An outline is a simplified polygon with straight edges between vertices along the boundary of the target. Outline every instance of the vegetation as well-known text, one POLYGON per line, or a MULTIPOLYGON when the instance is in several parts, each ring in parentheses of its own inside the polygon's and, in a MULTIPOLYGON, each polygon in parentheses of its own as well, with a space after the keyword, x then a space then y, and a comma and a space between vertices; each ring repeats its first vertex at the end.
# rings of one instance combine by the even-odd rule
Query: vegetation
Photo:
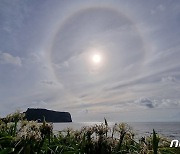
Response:
POLYGON ((88 126, 84 127, 79 130, 73 130, 68 128, 57 133, 53 133, 53 128, 52 124, 44 122, 42 123, 38 123, 35 121, 28 121, 24 120, 23 115, 18 112, 15 113, 7 116, 7 117, 0 120, 0 154, 14 153, 17 154, 53 154, 117 154, 160 154, 158 153, 167 154, 175 154, 180 153, 180 148, 169 148, 170 143, 168 139, 160 137, 154 130, 152 135, 147 137, 143 137, 139 140, 135 139, 135 136, 132 130, 126 123, 115 124, 111 129, 108 125, 108 123, 105 118, 105 124, 96 125, 92 126, 88 126))

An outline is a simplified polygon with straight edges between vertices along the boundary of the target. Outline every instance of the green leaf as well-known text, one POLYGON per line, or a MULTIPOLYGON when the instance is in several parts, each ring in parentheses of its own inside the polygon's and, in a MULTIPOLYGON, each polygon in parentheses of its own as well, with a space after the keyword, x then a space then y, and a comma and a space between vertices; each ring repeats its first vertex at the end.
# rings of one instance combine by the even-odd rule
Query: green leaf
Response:
POLYGON ((14 139, 13 138, 12 136, 4 136, 6 137, 1 137, 0 140, 0 144, 10 142, 14 139))
POLYGON ((153 130, 153 148, 154 154, 157 154, 158 150, 158 147, 159 139, 156 135, 156 133, 154 129, 153 130))
POLYGON ((6 148, 8 149, 4 149, 0 151, 0 154, 8 154, 14 152, 14 148, 6 148))

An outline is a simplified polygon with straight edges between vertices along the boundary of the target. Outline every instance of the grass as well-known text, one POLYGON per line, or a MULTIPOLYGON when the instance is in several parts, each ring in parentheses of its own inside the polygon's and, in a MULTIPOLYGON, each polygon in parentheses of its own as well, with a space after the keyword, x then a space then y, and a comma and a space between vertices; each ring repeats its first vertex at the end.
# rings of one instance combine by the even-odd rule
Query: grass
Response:
POLYGON ((145 137, 141 137, 138 141, 135 139, 135 135, 129 125, 125 123, 116 124, 110 128, 106 119, 104 124, 83 127, 79 130, 74 130, 68 128, 57 133, 53 133, 53 125, 44 121, 43 123, 38 123, 35 121, 27 121, 23 119, 23 114, 17 112, 8 116, 0 120, 0 154, 5 154, 9 153, 18 154, 154 154, 176 154, 180 153, 180 148, 169 148, 170 142, 167 138, 160 137, 153 129, 152 135, 145 137))

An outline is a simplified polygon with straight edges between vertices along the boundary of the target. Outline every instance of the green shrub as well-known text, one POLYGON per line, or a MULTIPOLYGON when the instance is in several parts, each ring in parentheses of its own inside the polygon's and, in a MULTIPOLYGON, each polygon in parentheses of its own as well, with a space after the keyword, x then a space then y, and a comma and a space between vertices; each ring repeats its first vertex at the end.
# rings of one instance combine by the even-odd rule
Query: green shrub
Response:
POLYGON ((70 154, 129 154, 146 154, 150 153, 159 154, 157 153, 167 154, 180 153, 179 148, 169 148, 170 143, 168 139, 161 137, 153 130, 153 134, 146 137, 142 137, 139 141, 135 140, 135 136, 132 129, 128 124, 124 123, 116 124, 111 128, 109 127, 106 118, 104 123, 98 125, 82 127, 80 130, 75 130, 68 128, 57 133, 53 133, 53 129, 52 124, 44 122, 42 123, 38 123, 35 121, 27 121, 22 119, 24 119, 22 114, 18 112, 15 113, 7 116, 7 117, 0 120, 0 154, 12 153, 23 154, 57 154, 63 154, 61 153, 70 154))

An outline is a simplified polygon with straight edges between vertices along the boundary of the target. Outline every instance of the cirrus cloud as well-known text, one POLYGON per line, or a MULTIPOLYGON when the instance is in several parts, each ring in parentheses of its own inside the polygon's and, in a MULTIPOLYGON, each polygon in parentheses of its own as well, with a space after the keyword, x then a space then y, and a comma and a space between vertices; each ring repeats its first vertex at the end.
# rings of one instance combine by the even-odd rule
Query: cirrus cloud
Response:
POLYGON ((22 65, 22 61, 20 57, 11 55, 10 53, 4 52, 0 52, 0 63, 3 64, 11 64, 17 66, 21 66, 22 65))

